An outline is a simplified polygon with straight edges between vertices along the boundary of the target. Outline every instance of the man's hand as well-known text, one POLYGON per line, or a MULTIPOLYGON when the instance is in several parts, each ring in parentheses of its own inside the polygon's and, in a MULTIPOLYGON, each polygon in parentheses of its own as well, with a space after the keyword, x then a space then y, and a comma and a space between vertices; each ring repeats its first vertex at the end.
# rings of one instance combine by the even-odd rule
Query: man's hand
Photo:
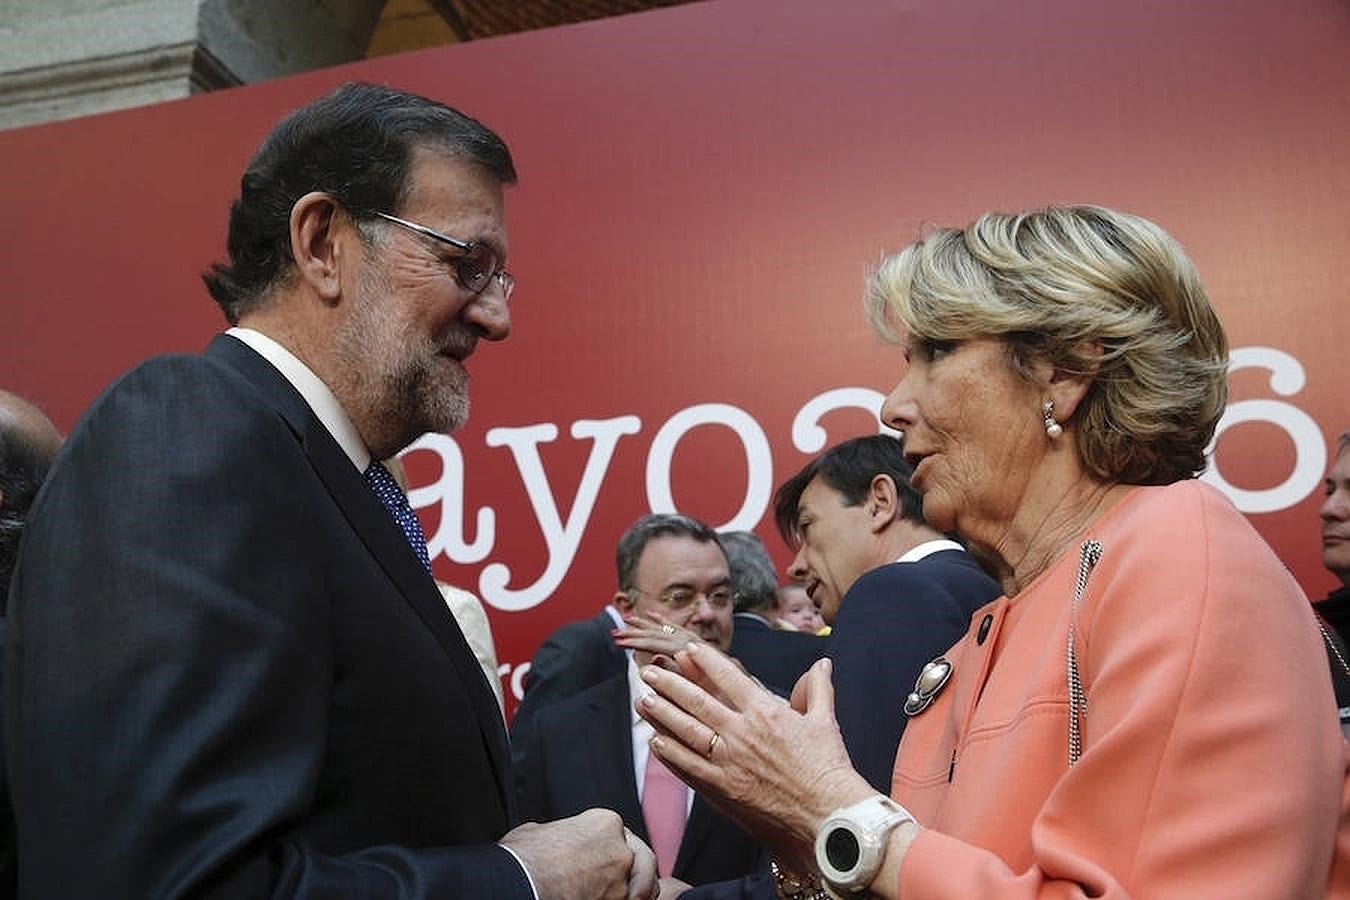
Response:
POLYGON ((628 833, 617 813, 608 810, 592 809, 573 817, 543 824, 526 823, 508 832, 500 841, 519 856, 532 878, 541 900, 653 900, 656 895, 656 868, 653 854, 642 842, 628 833))

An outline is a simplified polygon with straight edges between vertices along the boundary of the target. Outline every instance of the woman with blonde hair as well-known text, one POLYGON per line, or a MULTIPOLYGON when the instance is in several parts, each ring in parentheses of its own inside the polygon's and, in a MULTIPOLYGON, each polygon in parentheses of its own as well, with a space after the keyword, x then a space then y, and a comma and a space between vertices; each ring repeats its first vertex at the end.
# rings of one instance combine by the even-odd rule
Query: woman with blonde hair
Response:
POLYGON ((1168 235, 1147 220, 1092 206, 982 216, 965 229, 942 229, 885 261, 871 283, 869 308, 876 326, 903 346, 908 370, 882 406, 882 421, 902 432, 929 523, 963 535, 999 575, 1006 594, 975 613, 965 638, 926 668, 902 709, 875 712, 910 717, 886 798, 851 770, 834 723, 827 661, 804 676, 790 707, 696 646, 678 657, 682 674, 650 668, 643 675, 656 692, 638 705, 659 732, 652 746, 665 762, 774 848, 783 897, 875 895, 913 900, 1032 897, 1201 897, 1308 898, 1346 890, 1343 862, 1334 867, 1347 760, 1319 633, 1303 592, 1240 512, 1196 477, 1226 401, 1227 339, 1188 258, 1168 235))

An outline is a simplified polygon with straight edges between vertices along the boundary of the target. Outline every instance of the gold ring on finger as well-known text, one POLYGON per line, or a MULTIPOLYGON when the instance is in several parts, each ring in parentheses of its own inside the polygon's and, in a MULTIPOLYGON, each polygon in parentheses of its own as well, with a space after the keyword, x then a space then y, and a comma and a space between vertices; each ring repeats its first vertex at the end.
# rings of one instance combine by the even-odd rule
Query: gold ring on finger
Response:
POLYGON ((712 733, 708 746, 705 752, 705 758, 711 760, 715 749, 721 741, 721 737, 719 733, 714 730, 712 733))
POLYGON ((671 635, 675 634, 676 630, 674 626, 669 623, 664 623, 661 627, 662 632, 667 635, 671 635))

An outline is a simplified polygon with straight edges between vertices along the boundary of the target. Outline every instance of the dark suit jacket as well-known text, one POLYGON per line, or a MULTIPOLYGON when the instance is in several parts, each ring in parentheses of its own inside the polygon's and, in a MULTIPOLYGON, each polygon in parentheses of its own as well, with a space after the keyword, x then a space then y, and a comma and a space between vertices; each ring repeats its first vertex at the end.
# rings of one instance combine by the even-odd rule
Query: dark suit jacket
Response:
POLYGON ((829 640, 828 655, 832 658, 836 714, 847 749, 856 769, 877 789, 889 796, 892 772, 900 739, 907 721, 902 705, 924 664, 945 652, 966 633, 972 613, 1003 592, 965 551, 949 550, 936 552, 916 562, 887 564, 865 573, 845 592, 829 640))
MULTIPOLYGON (((636 786, 631 737, 632 704, 625 671, 576 695, 538 710, 529 720, 512 724, 512 743, 518 759, 516 771, 519 807, 524 818, 542 821, 573 815, 595 806, 618 811, 627 827, 644 840, 648 840, 636 786)), ((692 884, 736 878, 755 870, 763 860, 762 848, 740 828, 695 796, 672 875, 692 884)))
POLYGON ((222 335, 203 356, 162 357, 133 370, 99 399, 72 433, 32 511, 11 595, 6 675, 7 749, 18 829, 21 896, 44 898, 272 897, 531 897, 524 873, 497 841, 511 820, 507 742, 492 693, 437 589, 363 478, 297 393, 273 367, 240 342, 222 335))
POLYGON ((543 707, 576 694, 625 670, 628 655, 614 641, 611 632, 615 626, 607 611, 602 609, 594 618, 567 623, 548 636, 535 653, 526 679, 523 698, 514 715, 513 722, 523 721, 543 707))
POLYGON ((798 679, 817 660, 825 655, 828 644, 826 638, 802 632, 776 630, 755 615, 735 614, 730 655, 741 661, 747 670, 767 686, 789 696, 798 679))
MULTIPOLYGON (((16 894, 16 838, 10 800, 10 795, 2 758, 0 758, 0 900, 7 900, 16 894)), ((5 630, 5 618, 0 614, 0 669, 3 669, 3 650, 5 630)), ((4 594, 3 586, 0 586, 0 597, 4 594)), ((0 727, 0 740, 3 740, 3 731, 0 727)))

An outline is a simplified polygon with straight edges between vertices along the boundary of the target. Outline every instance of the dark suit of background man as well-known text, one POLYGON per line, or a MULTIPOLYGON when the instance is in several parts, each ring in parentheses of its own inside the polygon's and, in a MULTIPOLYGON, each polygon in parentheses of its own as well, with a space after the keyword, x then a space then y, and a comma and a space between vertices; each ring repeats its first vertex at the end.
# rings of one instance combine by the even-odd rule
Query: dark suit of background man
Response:
MULTIPOLYGON (((17 395, 0 390, 0 646, 3 646, 8 589, 18 549, 19 540, 31 505, 61 444, 61 435, 55 426, 40 409, 17 395)), ((0 764, 0 898, 13 896, 15 885, 14 857, 15 845, 12 816, 10 810, 8 784, 0 764)))
MULTIPOLYGON (((679 882, 663 881, 663 894, 687 885, 736 878, 757 869, 765 854, 751 837, 688 790, 649 753, 648 742, 655 732, 634 710, 635 698, 647 690, 638 675, 638 667, 650 663, 652 653, 638 649, 619 674, 513 722, 512 731, 521 808, 527 817, 550 818, 601 805, 621 813, 628 827, 653 844, 662 876, 679 882), (675 817, 666 841, 649 828, 662 813, 652 807, 656 793, 663 793, 665 810, 675 817)), ((618 588, 612 603, 625 615, 658 616, 672 627, 684 629, 725 652, 732 638, 732 590, 727 561, 716 535, 705 523, 677 514, 652 514, 639 519, 620 539, 617 550, 618 588)))
POLYGON ((615 643, 612 632, 623 624, 620 614, 612 605, 607 604, 595 617, 566 623, 549 635, 534 654, 525 681, 523 697, 514 714, 513 725, 527 721, 538 709, 572 696, 589 687, 606 680, 624 671, 629 655, 615 643))
POLYGON ((921 498, 908 482, 912 473, 899 441, 883 434, 853 439, 831 448, 782 485, 775 497, 775 516, 782 536, 798 552, 787 571, 802 581, 831 629, 827 654, 832 659, 836 715, 854 767, 877 789, 888 793, 897 748, 907 720, 902 706, 923 666, 950 648, 966 632, 972 613, 1001 594, 1001 588, 956 541, 949 540, 923 522, 921 498))
POLYGON ((539 897, 624 897, 631 869, 644 895, 654 879, 649 851, 628 839, 616 814, 595 811, 566 822, 511 829, 509 753, 497 702, 411 539, 417 523, 396 525, 397 505, 369 462, 391 456, 425 431, 456 428, 468 413, 466 359, 481 339, 502 340, 510 329, 502 188, 515 180, 508 148, 484 126, 434 101, 372 85, 347 85, 280 122, 250 163, 229 219, 229 263, 215 265, 204 280, 233 328, 198 356, 157 357, 127 374, 97 400, 74 431, 32 511, 11 594, 11 637, 6 673, 9 754, 19 843, 20 895, 37 898, 278 897, 520 898, 539 897))
POLYGON ((736 595, 730 653, 765 685, 785 695, 790 694, 797 681, 813 663, 825 654, 827 640, 816 635, 776 629, 773 622, 778 585, 776 568, 760 538, 750 531, 719 532, 719 539, 726 554, 736 595))

